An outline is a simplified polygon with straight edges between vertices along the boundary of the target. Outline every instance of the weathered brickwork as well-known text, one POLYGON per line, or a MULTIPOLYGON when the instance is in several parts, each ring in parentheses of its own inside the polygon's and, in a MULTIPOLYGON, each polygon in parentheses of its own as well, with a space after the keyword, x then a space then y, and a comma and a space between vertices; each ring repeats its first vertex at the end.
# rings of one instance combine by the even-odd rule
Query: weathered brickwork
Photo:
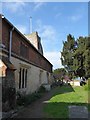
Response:
POLYGON ((15 32, 17 31, 13 31, 12 36, 12 52, 17 53, 15 54, 20 55, 20 44, 21 40, 20 42, 20 36, 15 32))
POLYGON ((9 30, 10 32, 10 27, 6 22, 2 20, 2 42, 5 46, 8 51, 9 49, 9 42, 10 36, 9 38, 10 35, 9 30))
MULTIPOLYGON (((22 34, 18 34, 20 33, 16 31, 16 30, 15 28, 12 34, 12 52, 19 56, 24 58, 27 59, 27 60, 32 62, 33 64, 37 65, 42 68, 50 72, 52 72, 52 66, 45 57, 40 54, 36 49, 37 48, 35 48, 30 44, 29 40, 28 40, 24 37, 20 35, 22 34), (24 54, 26 54, 22 56, 20 53, 21 46, 22 44, 26 46, 27 48, 27 53, 25 52, 22 53, 24 54)), ((2 35, 2 42, 6 47, 7 50, 9 50, 9 42, 10 36, 9 38, 10 34, 11 26, 4 20, 3 19, 2 26, 2 32, 3 30, 2 35)))

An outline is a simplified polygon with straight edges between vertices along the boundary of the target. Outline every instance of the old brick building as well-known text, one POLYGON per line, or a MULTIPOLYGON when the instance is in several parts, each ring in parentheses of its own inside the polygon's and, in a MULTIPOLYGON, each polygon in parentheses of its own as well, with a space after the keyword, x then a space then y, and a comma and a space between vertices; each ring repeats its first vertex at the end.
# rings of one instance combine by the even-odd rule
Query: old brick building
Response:
MULTIPOLYGON (((8 88, 12 88, 12 93, 14 93, 18 91, 21 93, 25 93, 26 94, 31 93, 37 91, 39 87, 43 84, 51 84, 52 80, 52 65, 43 55, 43 49, 40 41, 40 37, 39 37, 37 32, 35 32, 30 35, 24 35, 15 27, 2 15, 0 15, 0 59, 1 57, 0 64, 0 76, 2 79, 2 81, 0 81, 1 84, 3 84, 3 92, 6 92, 7 90, 8 88), (5 90, 6 88, 6 91, 5 90)), ((13 101, 15 98, 16 97, 11 95, 13 94, 10 94, 9 97, 12 96, 13 101)), ((8 104, 6 100, 4 100, 5 104, 8 104)), ((9 99, 8 97, 7 95, 7 99, 9 99)))

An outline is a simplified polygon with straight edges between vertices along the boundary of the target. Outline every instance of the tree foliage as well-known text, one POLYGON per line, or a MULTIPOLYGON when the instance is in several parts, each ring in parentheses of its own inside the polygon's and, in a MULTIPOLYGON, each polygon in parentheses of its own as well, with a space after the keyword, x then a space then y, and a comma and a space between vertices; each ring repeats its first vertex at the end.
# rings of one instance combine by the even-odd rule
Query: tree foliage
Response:
POLYGON ((60 79, 59 80, 67 74, 67 70, 66 72, 65 68, 57 68, 59 69, 55 69, 53 73, 56 79, 60 79))
POLYGON ((75 73, 73 74, 80 77, 87 76, 85 77, 90 77, 90 37, 79 37, 76 41, 75 39, 70 33, 67 37, 67 41, 63 42, 63 49, 61 53, 61 58, 62 64, 68 72, 75 73))

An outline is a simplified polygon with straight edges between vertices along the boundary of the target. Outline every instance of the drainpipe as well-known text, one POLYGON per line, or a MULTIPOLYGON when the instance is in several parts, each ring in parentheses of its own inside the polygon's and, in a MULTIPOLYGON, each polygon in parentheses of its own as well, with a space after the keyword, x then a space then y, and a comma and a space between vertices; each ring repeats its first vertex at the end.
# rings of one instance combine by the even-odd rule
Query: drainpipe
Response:
POLYGON ((10 37, 9 50, 9 61, 11 61, 11 54, 12 42, 12 33, 14 29, 14 26, 10 31, 10 37))

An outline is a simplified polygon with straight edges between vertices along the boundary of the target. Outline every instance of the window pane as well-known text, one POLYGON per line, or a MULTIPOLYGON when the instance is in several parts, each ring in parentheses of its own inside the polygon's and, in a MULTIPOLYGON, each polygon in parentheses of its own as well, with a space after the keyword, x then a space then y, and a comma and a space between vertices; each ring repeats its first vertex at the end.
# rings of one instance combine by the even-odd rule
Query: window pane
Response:
POLYGON ((26 68, 25 75, 25 89, 27 86, 27 70, 26 68))
POLYGON ((21 69, 20 67, 19 78, 19 90, 21 87, 21 69))
POLYGON ((23 68, 22 75, 22 88, 24 88, 24 70, 23 68))
POLYGON ((28 47, 26 46, 22 43, 21 42, 20 49, 20 55, 25 58, 28 58, 28 47))

